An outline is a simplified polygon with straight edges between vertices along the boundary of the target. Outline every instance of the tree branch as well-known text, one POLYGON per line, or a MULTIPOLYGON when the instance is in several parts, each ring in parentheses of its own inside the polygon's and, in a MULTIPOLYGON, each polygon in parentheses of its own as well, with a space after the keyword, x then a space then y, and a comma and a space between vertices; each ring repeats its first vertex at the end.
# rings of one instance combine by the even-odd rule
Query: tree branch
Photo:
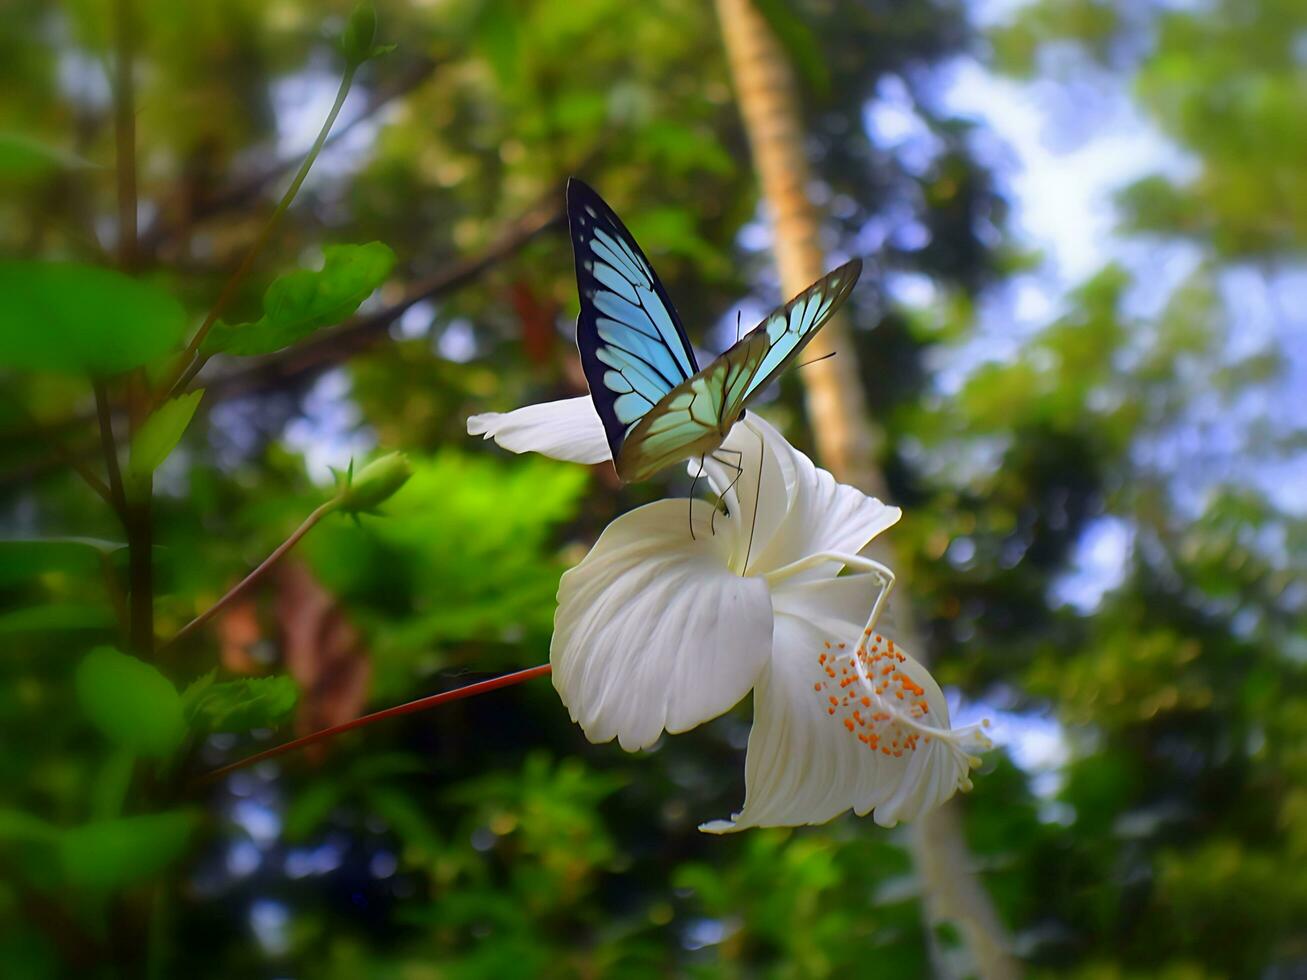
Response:
MULTIPOLYGON (((333 329, 324 330, 308 341, 264 357, 239 359, 231 369, 204 379, 208 402, 264 391, 308 379, 388 338, 387 328, 417 302, 444 297, 472 283, 497 264, 510 259, 541 234, 563 226, 563 212, 556 206, 538 206, 514 221, 480 254, 454 263, 439 273, 409 284, 399 301, 333 329)), ((64 461, 55 454, 0 474, 0 489, 27 483, 59 467, 64 461)), ((71 430, 95 421, 96 414, 93 410, 43 424, 43 432, 71 430)), ((38 437, 42 432, 10 431, 4 438, 38 437)), ((93 450, 84 448, 83 453, 89 455, 93 450)))
POLYGON ((264 357, 243 359, 236 368, 203 379, 209 399, 238 396, 282 386, 312 377, 386 339, 389 326, 417 303, 449 294, 476 280, 489 269, 517 253, 539 235, 563 224, 563 212, 556 207, 534 209, 516 221, 479 255, 460 261, 438 273, 410 284, 399 300, 373 313, 357 317, 344 325, 320 332, 308 341, 264 357))
MULTIPOLYGON (((740 109, 774 230, 774 249, 785 295, 796 295, 824 273, 819 214, 808 195, 812 180, 806 153, 798 85, 787 56, 755 0, 715 0, 740 109)), ((976 974, 984 980, 1009 980, 1020 975, 1005 928, 987 892, 976 877, 956 809, 956 801, 922 817, 911 839, 916 867, 921 878, 927 935, 933 945, 936 925, 945 920, 957 923, 973 960, 976 974)), ((822 461, 838 479, 881 497, 886 496, 884 475, 875 464, 876 433, 870 423, 859 376, 855 346, 849 342, 844 317, 837 315, 817 335, 807 350, 818 358, 838 348, 846 356, 818 361, 802 374, 807 412, 822 461)), ((928 651, 916 639, 910 602, 901 593, 896 605, 897 634, 925 665, 928 651)), ((889 546, 878 540, 879 558, 892 566, 889 546)))

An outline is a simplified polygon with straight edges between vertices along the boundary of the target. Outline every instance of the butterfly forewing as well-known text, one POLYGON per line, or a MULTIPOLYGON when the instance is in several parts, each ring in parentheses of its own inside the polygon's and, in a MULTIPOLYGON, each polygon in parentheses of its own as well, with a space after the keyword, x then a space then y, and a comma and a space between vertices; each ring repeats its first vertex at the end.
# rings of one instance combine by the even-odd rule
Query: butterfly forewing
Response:
POLYGON ((615 461, 630 430, 671 391, 698 371, 694 354, 672 304, 651 265, 622 222, 591 187, 573 178, 567 185, 567 206, 581 307, 577 325, 577 343, 592 399, 603 424, 615 461))
POLYGON ((854 259, 828 274, 773 313, 739 342, 743 343, 758 332, 765 332, 769 342, 769 350, 741 397, 740 407, 779 375, 842 305, 849 296, 861 273, 862 260, 854 259))
POLYGON ((652 266, 621 221, 592 188, 573 178, 567 185, 567 205, 581 306, 577 327, 577 343, 593 402, 603 424, 618 473, 624 481, 640 480, 689 457, 715 451, 752 398, 785 369, 849 295, 861 271, 861 262, 855 259, 826 276, 779 309, 701 372, 681 323, 652 266))

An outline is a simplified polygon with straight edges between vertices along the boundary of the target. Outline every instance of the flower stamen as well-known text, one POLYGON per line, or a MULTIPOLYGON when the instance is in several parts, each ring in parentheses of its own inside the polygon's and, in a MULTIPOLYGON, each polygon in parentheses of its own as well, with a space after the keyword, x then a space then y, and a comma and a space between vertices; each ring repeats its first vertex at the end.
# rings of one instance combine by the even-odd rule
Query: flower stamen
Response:
MULTIPOLYGON (((827 679, 814 682, 814 691, 822 699, 828 715, 834 718, 868 750, 888 758, 903 758, 925 745, 941 745, 954 756, 960 775, 958 786, 966 791, 972 784, 964 774, 981 762, 973 753, 990 747, 990 743, 980 730, 988 727, 988 721, 958 729, 949 728, 946 717, 940 717, 932 708, 925 689, 912 676, 908 658, 894 642, 867 628, 853 653, 830 655, 831 642, 824 642, 816 665, 827 679)), ((846 649, 846 644, 836 643, 835 650, 846 649)))

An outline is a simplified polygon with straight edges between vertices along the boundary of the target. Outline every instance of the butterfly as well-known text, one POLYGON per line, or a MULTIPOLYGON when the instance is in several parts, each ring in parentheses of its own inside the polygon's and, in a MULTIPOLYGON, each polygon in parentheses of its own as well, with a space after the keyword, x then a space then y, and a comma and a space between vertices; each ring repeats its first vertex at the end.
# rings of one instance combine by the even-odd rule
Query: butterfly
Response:
POLYGON ((567 184, 567 207, 580 301, 576 340, 593 402, 603 423, 617 472, 623 482, 640 481, 677 462, 715 453, 751 399, 776 378, 847 299, 863 267, 857 258, 831 272, 777 310, 701 370, 674 307, 647 258, 619 218, 593 189, 574 177, 567 184))

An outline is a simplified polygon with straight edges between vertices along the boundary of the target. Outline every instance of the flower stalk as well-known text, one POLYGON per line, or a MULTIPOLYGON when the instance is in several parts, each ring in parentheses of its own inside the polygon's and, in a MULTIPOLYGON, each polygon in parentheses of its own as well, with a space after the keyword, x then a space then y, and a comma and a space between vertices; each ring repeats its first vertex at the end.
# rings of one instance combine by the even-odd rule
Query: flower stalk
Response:
POLYGON ((160 650, 172 646, 194 633, 255 584, 291 550, 317 523, 340 506, 340 497, 334 497, 313 510, 288 538, 279 545, 255 568, 211 606, 189 622, 170 638, 160 645, 160 650))
POLYGON ((204 774, 198 781, 199 785, 208 784, 238 770, 323 741, 352 730, 368 726, 388 719, 431 709, 444 704, 507 687, 550 674, 552 666, 545 664, 478 682, 374 712, 349 721, 308 734, 204 774))

